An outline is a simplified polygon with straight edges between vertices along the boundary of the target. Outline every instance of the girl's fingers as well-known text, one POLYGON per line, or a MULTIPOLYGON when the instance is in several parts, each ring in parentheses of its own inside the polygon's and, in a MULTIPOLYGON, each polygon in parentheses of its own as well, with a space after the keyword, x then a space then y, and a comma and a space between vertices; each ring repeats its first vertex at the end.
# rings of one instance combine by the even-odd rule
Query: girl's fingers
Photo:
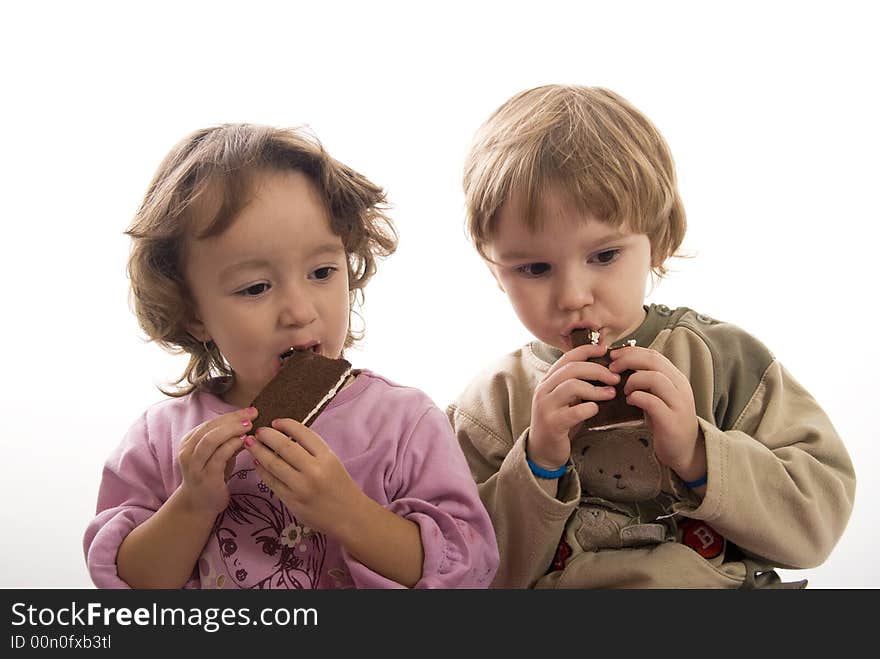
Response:
POLYGON ((215 434, 211 434, 215 429, 207 428, 200 432, 194 440, 187 463, 191 471, 202 471, 216 448, 214 444, 219 435, 215 434), (212 436, 215 441, 212 441, 212 436))
POLYGON ((205 469, 217 450, 226 442, 232 439, 238 439, 242 437, 246 431, 244 427, 239 425, 237 429, 232 428, 227 424, 210 429, 200 438, 193 451, 189 462, 191 467, 200 470, 205 469), (235 432, 238 434, 231 434, 235 432))
POLYGON ((180 458, 185 459, 191 458, 194 465, 203 468, 218 445, 227 439, 244 435, 252 429, 252 421, 256 416, 257 411, 253 408, 247 408, 222 415, 193 429, 184 439, 181 443, 179 454, 180 458), (207 444, 202 444, 209 434, 211 438, 207 444))
POLYGON ((259 466, 271 473, 275 478, 284 483, 292 483, 298 473, 285 456, 287 447, 282 444, 291 444, 290 440, 282 435, 280 442, 277 436, 281 433, 270 434, 271 429, 259 428, 255 441, 245 443, 247 449, 259 466), (273 446, 277 446, 281 450, 277 452, 273 446))
POLYGON ((301 447, 310 454, 316 457, 328 449, 327 445, 319 435, 304 425, 292 419, 277 419, 272 422, 272 427, 278 430, 292 440, 294 444, 301 447))
POLYGON ((272 428, 259 428, 255 434, 256 439, 265 447, 269 449, 277 455, 289 465, 297 470, 301 470, 305 467, 306 461, 313 458, 311 454, 307 452, 305 448, 291 438, 279 431, 272 428))
POLYGON ((206 471, 216 470, 221 473, 225 471, 228 462, 239 452, 244 448, 244 439, 237 437, 229 440, 219 446, 211 456, 205 466, 206 471))
POLYGON ((242 440, 241 445, 237 447, 231 457, 227 460, 224 466, 224 478, 227 479, 230 477, 235 467, 237 457, 245 448, 244 440, 242 440))
POLYGON ((278 495, 281 496, 282 493, 286 493, 289 489, 286 484, 279 479, 276 475, 260 463, 260 464, 255 465, 255 471, 266 486, 267 486, 278 495))

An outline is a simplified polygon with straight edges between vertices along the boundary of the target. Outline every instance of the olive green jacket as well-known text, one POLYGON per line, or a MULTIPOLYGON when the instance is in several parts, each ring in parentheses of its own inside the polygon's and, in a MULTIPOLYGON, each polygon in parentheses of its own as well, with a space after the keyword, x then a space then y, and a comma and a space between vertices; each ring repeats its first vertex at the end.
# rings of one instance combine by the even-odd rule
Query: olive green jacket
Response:
POLYGON ((639 465, 636 439, 651 432, 644 427, 597 444, 604 452, 573 440, 571 468, 557 481, 536 478, 527 467, 525 450, 534 390, 561 352, 537 340, 510 354, 477 377, 447 411, 496 530, 501 562, 492 587, 685 587, 708 588, 779 584, 773 568, 809 568, 826 560, 848 523, 854 500, 855 474, 848 452, 824 411, 760 342, 736 326, 714 320, 689 309, 652 305, 642 326, 619 343, 631 339, 664 355, 687 376, 692 386, 699 426, 704 436, 708 463, 708 484, 702 500, 656 460, 652 448, 639 465), (612 461, 618 446, 633 473, 651 473, 652 496, 641 502, 619 502, 581 487, 593 457, 612 461))

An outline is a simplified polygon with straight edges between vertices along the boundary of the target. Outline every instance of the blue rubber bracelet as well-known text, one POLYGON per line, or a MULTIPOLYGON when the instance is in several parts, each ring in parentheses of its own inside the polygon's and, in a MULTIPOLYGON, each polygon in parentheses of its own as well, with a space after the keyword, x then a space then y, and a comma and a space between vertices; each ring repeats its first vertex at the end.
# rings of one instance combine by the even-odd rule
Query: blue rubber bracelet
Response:
POLYGON ((692 489, 698 487, 707 483, 708 478, 708 474, 705 474, 704 476, 694 481, 684 481, 685 486, 692 489))
POLYGON ((536 476, 545 479, 557 479, 561 477, 565 474, 568 465, 565 464, 555 470, 547 470, 535 464, 527 456, 526 460, 531 472, 536 476))

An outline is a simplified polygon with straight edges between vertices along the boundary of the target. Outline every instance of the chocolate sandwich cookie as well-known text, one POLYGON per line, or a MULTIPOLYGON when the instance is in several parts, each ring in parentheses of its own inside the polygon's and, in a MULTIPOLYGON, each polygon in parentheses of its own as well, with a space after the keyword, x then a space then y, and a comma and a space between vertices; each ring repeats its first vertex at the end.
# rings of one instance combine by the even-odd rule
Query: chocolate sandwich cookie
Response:
MULTIPOLYGON (((597 401, 599 410, 597 414, 584 422, 582 429, 598 430, 623 425, 629 425, 645 421, 642 409, 627 404, 624 392, 624 387, 629 377, 634 371, 628 370, 620 373, 620 382, 615 386, 616 394, 614 399, 607 401, 597 401)), ((573 331, 571 335, 573 347, 577 347, 587 344, 597 344, 599 340, 599 332, 581 329, 573 331)), ((635 341, 611 347, 604 355, 586 360, 608 367, 611 362, 609 355, 610 351, 628 345, 633 345, 635 341)), ((608 386, 605 382, 591 381, 595 386, 608 386)))
POLYGON ((291 355, 285 358, 281 369, 250 404, 258 410, 258 415, 253 424, 254 429, 263 426, 271 426, 272 420, 280 418, 291 418, 309 426, 339 391, 351 373, 351 364, 343 359, 331 359, 310 351, 293 351, 291 355))

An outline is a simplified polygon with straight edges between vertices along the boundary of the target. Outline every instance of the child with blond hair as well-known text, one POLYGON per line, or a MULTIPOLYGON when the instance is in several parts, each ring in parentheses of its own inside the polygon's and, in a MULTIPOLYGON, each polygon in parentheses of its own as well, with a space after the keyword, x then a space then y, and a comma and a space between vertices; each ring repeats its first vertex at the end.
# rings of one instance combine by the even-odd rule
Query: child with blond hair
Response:
POLYGON ((486 587, 497 569, 497 549, 491 524, 443 412, 421 391, 394 383, 368 370, 356 370, 309 428, 290 418, 253 430, 258 411, 249 404, 281 368, 282 356, 292 348, 336 359, 357 340, 350 323, 354 303, 375 271, 377 258, 393 253, 398 239, 384 208, 385 193, 363 176, 330 157, 308 132, 247 124, 228 124, 196 131, 174 147, 161 164, 128 231, 133 243, 128 265, 134 309, 147 336, 169 350, 187 353, 190 361, 169 398, 145 410, 106 462, 98 496, 97 513, 85 532, 84 547, 91 578, 100 588, 283 588, 486 587))
POLYGON ((856 476, 846 448, 822 408, 762 343, 738 327, 688 309, 645 304, 646 282, 652 273, 661 278, 684 238, 686 223, 671 154, 663 137, 643 114, 619 95, 602 88, 550 85, 518 93, 496 110, 479 130, 465 162, 464 181, 469 236, 519 318, 536 339, 484 370, 447 410, 495 527, 501 559, 494 587, 655 587, 668 588, 803 587, 806 582, 782 583, 775 568, 812 568, 825 560, 844 531, 853 506, 856 476), (590 422, 618 396, 640 417, 618 425, 590 422), (596 336, 599 342, 582 344, 573 338, 582 332, 596 336))

